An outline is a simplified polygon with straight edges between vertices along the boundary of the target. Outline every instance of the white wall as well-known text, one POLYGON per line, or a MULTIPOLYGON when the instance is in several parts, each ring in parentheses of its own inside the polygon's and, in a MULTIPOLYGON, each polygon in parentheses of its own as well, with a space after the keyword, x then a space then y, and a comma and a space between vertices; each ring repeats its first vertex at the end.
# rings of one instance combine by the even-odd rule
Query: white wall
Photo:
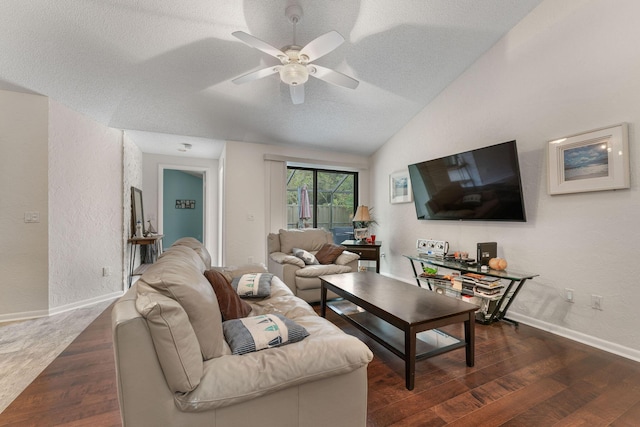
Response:
POLYGON ((159 187, 159 166, 163 166, 178 169, 196 168, 207 169, 208 173, 206 185, 207 197, 213 207, 206 212, 206 247, 215 263, 218 257, 218 231, 217 227, 218 221, 217 201, 218 197, 218 160, 172 156, 144 153, 143 158, 143 177, 142 184, 144 213, 147 220, 151 218, 155 228, 159 230, 158 225, 158 211, 159 207, 158 203, 159 187))
POLYGON ((104 126, 50 99, 49 105, 49 307, 58 309, 101 299, 108 295, 116 296, 122 289, 121 273, 122 267, 122 138, 121 131, 104 126), (110 276, 103 276, 103 266, 111 271, 110 276))
MULTIPOLYGON (((345 167, 344 165, 355 165, 359 168, 361 184, 360 194, 369 195, 368 159, 360 156, 273 145, 236 142, 228 142, 221 160, 224 165, 225 176, 224 203, 224 241, 225 265, 239 265, 251 261, 266 264, 266 237, 269 232, 278 230, 267 230, 268 215, 267 202, 265 192, 265 180, 268 175, 264 155, 281 156, 291 159, 306 159, 317 167, 323 164, 328 166, 345 167), (253 216, 254 220, 249 220, 249 215, 253 216)), ((361 202, 367 202, 366 196, 361 202)))
POLYGON ((11 313, 29 313, 25 316, 46 314, 48 307, 48 232, 47 167, 48 107, 48 99, 42 96, 25 94, 0 90, 0 146, 2 150, 0 159, 0 321, 11 317, 11 313), (24 211, 38 211, 40 215, 40 223, 24 223, 24 211))
POLYGON ((21 93, 0 91, 0 140, 4 152, 0 160, 2 217, 0 221, 0 271, 2 290, 0 301, 0 321, 46 315, 112 298, 121 294, 123 273, 122 210, 122 139, 121 132, 99 124, 45 97, 21 93), (24 211, 39 211, 41 222, 32 224, 24 223, 24 211), (103 276, 103 266, 111 271, 110 276, 103 276))
POLYGON ((539 277, 527 283, 510 310, 511 317, 640 360, 640 336, 637 332, 640 316, 635 303, 638 287, 636 258, 640 251, 640 196, 638 189, 640 106, 640 28, 637 24, 640 2, 633 0, 547 1, 539 6, 379 150, 372 158, 371 187, 375 189, 373 200, 379 221, 378 234, 385 243, 382 272, 414 283, 409 263, 401 254, 414 252, 417 237, 449 240, 451 249, 475 253, 476 242, 498 241, 498 255, 507 258, 510 269, 540 273, 539 277), (416 162, 513 139, 518 143, 528 223, 417 221, 413 204, 390 205, 388 201, 389 174, 416 162), (621 122, 629 122, 631 162, 631 189, 614 191, 548 196, 546 186, 546 141, 621 122), (604 296, 603 312, 590 308, 591 293, 604 296), (575 304, 563 301, 564 288, 574 288, 575 304))

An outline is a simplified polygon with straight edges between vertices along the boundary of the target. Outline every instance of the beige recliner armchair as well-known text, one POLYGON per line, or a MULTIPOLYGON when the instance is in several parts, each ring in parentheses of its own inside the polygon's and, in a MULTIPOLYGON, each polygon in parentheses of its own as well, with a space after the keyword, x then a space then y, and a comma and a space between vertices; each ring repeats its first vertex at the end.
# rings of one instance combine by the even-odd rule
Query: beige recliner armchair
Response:
MULTIPOLYGON (((357 271, 359 255, 345 250, 345 248, 333 243, 333 234, 323 229, 300 229, 284 230, 280 229, 278 233, 269 233, 268 238, 268 271, 279 277, 293 292, 297 296, 308 302, 320 302, 320 291, 321 285, 319 277, 323 275, 344 273, 357 271), (318 264, 307 264, 301 257, 294 255, 294 249, 300 249, 320 258, 318 264)), ((334 298, 338 295, 329 293, 328 298, 334 298)))

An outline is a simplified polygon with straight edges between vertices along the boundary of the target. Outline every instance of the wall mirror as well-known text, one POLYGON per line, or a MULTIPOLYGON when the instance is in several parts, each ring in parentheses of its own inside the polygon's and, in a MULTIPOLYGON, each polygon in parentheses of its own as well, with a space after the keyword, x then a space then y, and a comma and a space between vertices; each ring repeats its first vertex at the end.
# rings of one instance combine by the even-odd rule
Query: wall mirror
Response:
POLYGON ((142 195, 142 191, 134 187, 131 187, 131 236, 135 238, 136 230, 136 225, 139 220, 142 226, 142 231, 143 235, 145 234, 144 219, 143 206, 142 195))

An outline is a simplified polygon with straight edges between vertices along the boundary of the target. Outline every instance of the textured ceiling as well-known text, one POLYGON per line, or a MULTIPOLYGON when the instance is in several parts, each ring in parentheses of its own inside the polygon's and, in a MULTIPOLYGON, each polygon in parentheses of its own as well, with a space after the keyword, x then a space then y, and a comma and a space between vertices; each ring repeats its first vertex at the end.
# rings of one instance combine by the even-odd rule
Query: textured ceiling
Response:
POLYGON ((293 30, 283 11, 293 0, 4 0, 0 1, 0 89, 19 90, 43 94, 106 125, 127 130, 143 151, 177 155, 178 144, 207 145, 198 155, 217 158, 223 140, 303 146, 366 155, 373 153, 542 0, 325 0, 298 0, 305 13, 297 27, 296 42, 302 46, 332 29, 344 36, 347 42, 315 62, 354 77, 361 83, 354 91, 311 78, 305 85, 305 103, 293 106, 287 86, 279 81, 278 74, 238 86, 230 80, 250 71, 278 64, 277 60, 240 42, 230 34, 240 29, 280 48, 293 42, 293 30))

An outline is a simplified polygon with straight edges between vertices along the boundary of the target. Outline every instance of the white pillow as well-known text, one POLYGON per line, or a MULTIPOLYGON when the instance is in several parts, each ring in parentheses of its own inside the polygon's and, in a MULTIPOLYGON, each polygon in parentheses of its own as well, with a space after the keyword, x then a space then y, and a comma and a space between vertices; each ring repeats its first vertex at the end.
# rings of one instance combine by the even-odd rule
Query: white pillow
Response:
POLYGON ((269 273, 249 273, 232 279, 231 285, 238 295, 242 298, 262 298, 269 297, 271 292, 271 282, 273 278, 273 274, 269 273))
POLYGON ((319 262, 314 255, 307 251, 299 248, 293 248, 292 252, 294 256, 295 256, 303 261, 307 265, 315 265, 319 264, 319 262))
POLYGON ((223 328, 226 340, 231 348, 233 354, 239 355, 279 346, 300 341, 309 335, 306 329, 295 322, 279 314, 268 314, 232 320, 223 322, 223 328))

